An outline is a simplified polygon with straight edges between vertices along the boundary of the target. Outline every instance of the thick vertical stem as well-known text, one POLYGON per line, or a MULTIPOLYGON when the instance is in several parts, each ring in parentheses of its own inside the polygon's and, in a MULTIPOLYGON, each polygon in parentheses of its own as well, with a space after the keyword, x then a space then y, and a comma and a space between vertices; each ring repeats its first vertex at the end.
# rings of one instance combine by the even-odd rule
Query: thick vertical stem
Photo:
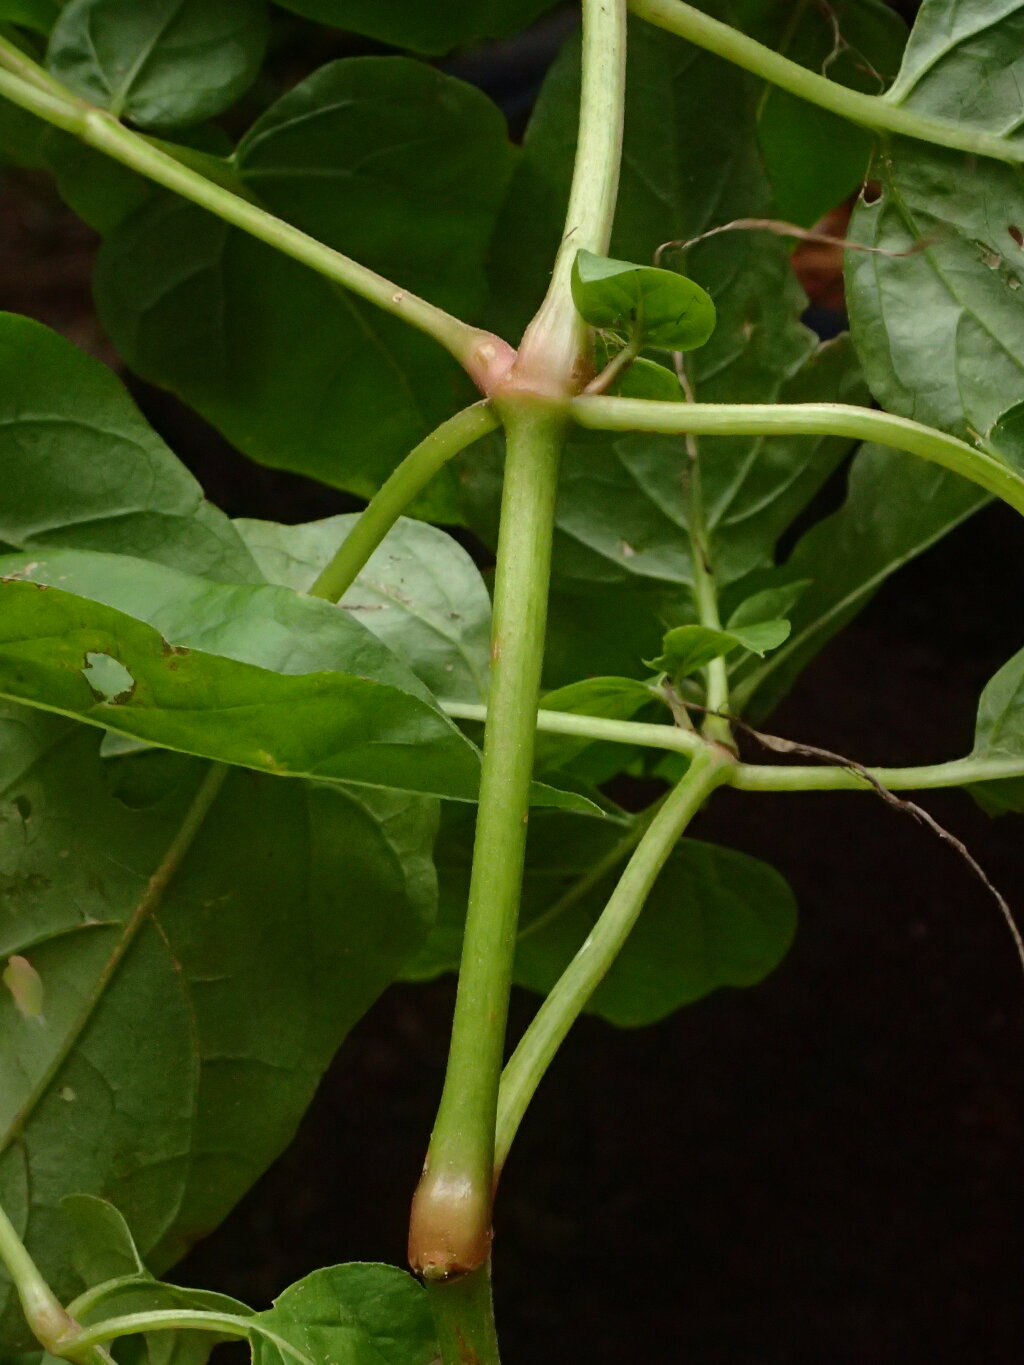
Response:
POLYGON ((463 952, 446 1080, 423 1176, 414 1200, 409 1245, 411 1264, 426 1277, 437 1279, 478 1269, 489 1257, 495 1120, 519 902, 547 604, 547 596, 558 467, 565 422, 561 407, 524 393, 503 403, 507 451, 494 601, 493 664, 475 846, 463 952))
POLYGON ((489 1261, 475 1271, 446 1284, 428 1281, 426 1285, 433 1309, 442 1361, 447 1365, 500 1365, 500 1361, 495 1326, 491 1286, 491 1269, 489 1261))

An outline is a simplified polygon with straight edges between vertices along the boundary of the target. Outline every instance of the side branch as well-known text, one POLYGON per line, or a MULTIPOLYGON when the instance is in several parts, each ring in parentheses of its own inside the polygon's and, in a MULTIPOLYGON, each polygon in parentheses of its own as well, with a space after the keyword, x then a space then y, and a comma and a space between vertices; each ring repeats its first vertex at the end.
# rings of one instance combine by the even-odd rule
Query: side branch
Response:
POLYGON ((464 322, 328 246, 168 154, 146 138, 125 128, 113 115, 76 98, 24 57, 16 74, 7 50, 0 49, 0 95, 104 154, 305 265, 391 315, 399 317, 446 348, 486 393, 506 373, 515 354, 503 340, 464 322))
MULTIPOLYGON (((872 780, 892 791, 940 789, 1024 777, 1024 758, 976 758, 971 756, 938 764, 912 767, 865 767, 866 778, 852 768, 836 765, 758 765, 736 762, 725 781, 740 790, 785 792, 839 790, 872 791, 872 780)), ((537 714, 537 729, 542 732, 657 749, 692 756, 707 748, 707 742, 696 733, 668 724, 615 720, 582 714, 540 710, 537 714)), ((485 722, 488 709, 482 704, 442 702, 442 709, 454 719, 485 722)))
POLYGON ((570 403, 570 414, 579 425, 589 429, 673 434, 731 435, 831 435, 872 442, 909 453, 952 471, 985 489, 1024 515, 1024 479, 1000 459, 965 442, 917 422, 872 409, 840 404, 687 404, 608 397, 580 397, 570 403))
POLYGON ((1024 144, 961 124, 916 114, 887 97, 857 92, 806 68, 681 0, 629 0, 629 8, 639 17, 708 50, 787 92, 873 131, 896 134, 1014 164, 1024 162, 1024 144))
POLYGON ((542 1078, 566 1035, 620 952, 633 927, 658 876, 682 834, 714 789, 728 781, 732 757, 721 747, 709 744, 693 759, 690 768, 656 814, 630 860, 607 905, 569 966, 542 1004, 502 1074, 498 1106, 495 1160, 497 1170, 502 1167, 526 1110, 542 1078))
POLYGON ((489 403, 480 402, 460 412, 445 422, 413 449, 376 493, 335 555, 309 589, 309 595, 339 602, 370 558, 407 507, 446 463, 479 438, 496 429, 500 422, 489 403))

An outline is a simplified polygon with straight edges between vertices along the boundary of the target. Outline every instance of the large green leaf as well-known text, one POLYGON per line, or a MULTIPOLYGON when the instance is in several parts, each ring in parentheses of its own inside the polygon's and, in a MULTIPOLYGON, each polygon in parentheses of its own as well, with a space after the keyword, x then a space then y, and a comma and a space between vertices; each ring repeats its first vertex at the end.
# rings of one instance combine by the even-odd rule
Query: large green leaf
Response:
MULTIPOLYGON (((20 1017, 6 991, 0 997, 0 1200, 60 1293, 74 1293, 83 1281, 70 1262, 72 1242, 60 1199, 79 1191, 109 1197, 125 1215, 144 1255, 159 1270, 220 1219, 286 1142, 340 1040, 419 942, 431 917, 434 892, 429 852, 436 815, 435 803, 397 793, 274 780, 243 772, 231 773, 182 864, 154 908, 145 902, 206 768, 200 761, 155 753, 101 762, 96 733, 58 717, 14 707, 0 720, 0 861, 5 912, 0 918, 0 956, 23 955, 44 984, 44 1023, 20 1017), (139 764, 147 770, 144 782, 130 776, 139 764)), ((3 1348, 16 1350, 25 1332, 4 1280, 3 1348)))
MULTIPOLYGON (((412 446, 468 396, 469 380, 436 344, 289 259, 171 196, 154 194, 149 205, 109 233, 99 257, 95 287, 103 321, 129 364, 145 377, 179 393, 251 457, 368 496, 412 446)), ((237 149, 232 166, 244 189, 270 209, 331 245, 464 317, 480 309, 485 292, 483 263, 496 211, 507 182, 512 154, 499 110, 480 92, 423 64, 400 58, 363 58, 330 63, 277 102, 251 129, 237 149)), ((425 507, 436 519, 453 519, 455 506, 450 475, 436 481, 425 507)))
POLYGON ((745 660, 736 670, 735 703, 761 717, 779 701, 804 666, 844 625, 862 609, 885 580, 987 502, 986 493, 956 475, 902 453, 871 445, 861 449, 851 466, 847 499, 838 511, 812 528, 799 542, 785 566, 760 582, 810 582, 786 611, 792 622, 791 638, 765 661, 745 660))
MULTIPOLYGON (((789 948, 795 930, 796 906, 786 881, 767 864, 732 850, 687 839, 680 842, 662 873, 624 949, 590 1001, 589 1011, 623 1027, 651 1023, 720 987, 754 985, 774 969, 789 948)), ((572 906, 542 926, 532 927, 567 889, 613 849, 627 831, 627 824, 546 812, 531 818, 520 935, 515 964, 515 981, 546 995, 582 944, 614 886, 621 866, 605 877, 572 906)), ((437 926, 422 951, 409 965, 405 974, 418 979, 452 969, 458 963, 471 853, 471 826, 454 809, 444 822, 436 853, 441 895, 437 926)))
POLYGON ((283 7, 310 18, 357 32, 393 45, 431 54, 440 54, 456 46, 483 39, 510 35, 526 25, 551 6, 554 0, 434 0, 428 5, 419 0, 339 0, 279 0, 283 7))
POLYGON ((143 128, 167 128, 200 122, 227 109, 255 79, 262 63, 268 32, 266 0, 126 0, 69 0, 51 34, 47 63, 51 72, 79 96, 143 128))
MULTIPOLYGON (((759 143, 772 186, 777 214, 786 220, 810 226, 855 191, 863 181, 873 145, 871 133, 766 82, 758 102, 757 123, 759 143)), ((908 31, 901 17, 882 0, 833 0, 828 4, 779 5, 775 0, 741 0, 737 11, 746 31, 796 62, 841 84, 874 96, 883 93, 898 71, 908 31)))
MULTIPOLYGON (((342 607, 382 640, 437 695, 448 700, 479 701, 486 698, 490 658, 490 599, 480 573, 467 552, 450 536, 426 523, 401 517, 342 600, 342 607)), ((354 515, 344 515, 298 526, 244 519, 235 523, 268 581, 302 591, 308 588, 346 538, 358 518, 354 515)))
MULTIPOLYGON (((878 196, 858 206, 851 229, 852 238, 887 253, 905 253, 918 246, 915 255, 848 253, 847 268, 851 323, 871 389, 884 407, 974 440, 985 436, 1005 411, 1024 400, 1024 325, 1020 291, 1024 278, 1024 212, 1018 167, 896 138, 877 160, 878 196)), ((1024 19, 1016 0, 925 0, 890 97, 912 111, 977 127, 1019 143, 1022 139, 1020 90, 1024 80, 1024 19)))
MULTIPOLYGON (((650 261, 660 244, 694 237, 719 223, 771 211, 770 188, 757 153, 753 84, 744 73, 663 33, 639 24, 631 29, 621 193, 611 251, 626 261, 650 261), (729 118, 707 120, 707 108, 728 108, 729 118)), ((727 402, 856 401, 863 393, 845 340, 822 347, 798 319, 805 301, 792 273, 786 244, 770 234, 735 231, 666 257, 705 288, 718 309, 718 325, 706 346, 686 357, 690 381, 698 400, 727 402)), ((564 460, 557 517, 556 578, 563 585, 662 585, 688 591, 693 579, 685 490, 688 452, 681 438, 587 433, 572 439, 564 460)), ((849 448, 849 442, 801 437, 705 439, 700 446, 701 472, 713 568, 722 586, 771 561, 776 541, 849 448)), ((542 294, 552 253, 557 245, 570 175, 579 83, 578 47, 571 43, 549 76, 537 107, 495 244, 495 320, 512 333, 542 294)), ((463 464, 470 517, 486 534, 493 535, 500 463, 495 444, 489 457, 476 450, 463 464)), ((649 651, 655 652, 663 624, 652 619, 649 651)))
POLYGON ((119 381, 108 369, 41 324, 13 314, 0 314, 0 458, 4 473, 4 492, 0 504, 0 541, 17 548, 72 547, 145 557, 210 578, 238 582, 260 582, 260 573, 236 530, 224 515, 204 500, 200 486, 143 419, 119 381))
POLYGON ((84 552, 57 552, 42 559, 6 558, 1 571, 22 575, 0 581, 0 695, 60 712, 154 744, 276 774, 314 777, 473 799, 478 775, 477 752, 437 709, 427 689, 364 626, 332 605, 279 588, 215 584, 141 561, 84 552), (51 580, 73 585, 77 593, 36 585, 51 580))

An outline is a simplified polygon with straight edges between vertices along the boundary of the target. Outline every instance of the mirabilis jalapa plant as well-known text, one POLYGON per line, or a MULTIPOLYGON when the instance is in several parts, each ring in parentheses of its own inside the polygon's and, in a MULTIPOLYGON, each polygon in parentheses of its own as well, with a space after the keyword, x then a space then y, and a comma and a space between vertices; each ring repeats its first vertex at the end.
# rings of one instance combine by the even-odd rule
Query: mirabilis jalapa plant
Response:
POLYGON ((670 0, 582 0, 582 30, 550 72, 521 152, 489 99, 421 59, 533 21, 545 0, 282 0, 281 8, 421 54, 332 61, 263 110, 250 92, 262 66, 270 14, 260 0, 0 0, 0 141, 5 159, 51 172, 62 195, 103 237, 94 286, 103 323, 128 367, 179 394, 250 457, 368 497, 366 512, 299 527, 229 519, 212 506, 107 370, 32 320, 0 317, 2 844, 0 1043, 0 1347, 6 1360, 202 1362, 220 1340, 247 1339, 257 1362, 496 1362, 489 1258, 495 1185, 532 1094, 582 1009, 627 1026, 650 1022, 721 985, 753 985, 777 964, 794 934, 794 899, 773 868, 683 833, 718 786, 753 792, 969 786, 993 810, 1024 807, 1024 654, 1011 659, 983 691, 973 753, 925 768, 864 770, 843 761, 755 764, 738 757, 739 718, 760 722, 803 665, 894 570, 995 495, 1024 513, 1024 206, 1022 202, 1024 37, 1017 0, 925 0, 911 35, 879 0, 792 9, 761 0, 698 9, 670 0), (315 1271, 263 1311, 155 1278, 225 1214, 285 1144, 343 1035, 389 982, 460 970, 447 1077, 410 1223, 411 1269, 353 1263, 315 1271), (846 268, 852 335, 823 345, 806 330, 783 236, 735 220, 785 220, 805 229, 862 183, 869 163, 878 190, 855 209, 846 268), (847 500, 778 563, 776 543, 849 455, 847 500), (624 770, 663 778, 666 794, 639 815, 620 810, 605 789, 624 770), (492 600, 468 553, 432 523, 467 525, 497 550, 492 600), (544 999, 506 1062, 505 1015, 513 979, 544 999), (212 122, 243 97, 240 143, 212 122))

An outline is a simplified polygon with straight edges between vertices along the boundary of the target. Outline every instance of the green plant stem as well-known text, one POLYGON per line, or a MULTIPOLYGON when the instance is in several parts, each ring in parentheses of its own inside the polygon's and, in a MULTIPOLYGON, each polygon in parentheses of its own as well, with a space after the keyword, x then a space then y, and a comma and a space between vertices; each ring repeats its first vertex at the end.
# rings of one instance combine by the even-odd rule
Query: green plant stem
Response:
POLYGON ((529 788, 532 776, 535 721, 547 614, 547 593, 559 459, 566 421, 559 406, 522 394, 504 414, 507 451, 494 596, 490 703, 485 735, 477 826, 462 959, 445 1084, 423 1176, 414 1201, 410 1233, 410 1261, 429 1279, 478 1269, 489 1255, 495 1112, 503 1052, 525 844, 529 788))
POLYGON ((1013 163, 1024 161, 1024 144, 963 124, 913 113, 889 96, 865 94, 845 87, 803 66, 680 0, 629 0, 631 12, 654 25, 680 36, 794 95, 870 130, 907 136, 952 149, 974 153, 1013 163))
MULTIPOLYGON (((142 136, 127 129, 110 113, 92 106, 63 90, 42 73, 47 85, 21 71, 17 74, 8 69, 0 69, 0 95, 140 174, 305 265, 377 307, 430 336, 450 352, 485 390, 510 364, 514 353, 501 339, 465 323, 319 241, 173 157, 142 136)), ((40 72, 27 58, 21 64, 40 72)))
POLYGON ((684 831, 714 789, 728 780, 732 762, 728 752, 716 745, 708 745, 692 759, 690 768, 660 808, 634 853, 605 908, 577 954, 540 1007, 516 1049, 501 1078, 496 1135, 496 1160, 499 1170, 504 1163, 522 1119, 540 1081, 569 1030, 615 960, 632 929, 661 870, 684 831))
POLYGON ((564 228, 546 297, 524 336, 516 369, 524 386, 561 396, 580 387, 585 377, 590 330, 571 303, 571 272, 578 250, 585 249, 599 255, 607 253, 615 211, 619 181, 625 99, 627 0, 583 0, 581 105, 573 176, 564 228))
POLYGON ((584 389, 584 394, 595 395, 605 393, 625 370, 640 356, 644 340, 642 330, 638 327, 629 338, 623 348, 607 363, 602 371, 584 389))
POLYGON ((577 398, 570 405, 572 418, 587 429, 675 434, 728 435, 832 435, 873 442, 910 453, 956 473, 982 487, 1024 514, 1024 479, 1000 459, 947 434, 914 421, 867 408, 841 404, 687 404, 602 396, 577 398))
POLYGON ((434 1315, 442 1361, 454 1365, 501 1365, 495 1327, 491 1281, 491 1267, 489 1261, 475 1271, 446 1284, 427 1281, 426 1286, 434 1315))
MULTIPOLYGON (((685 483, 687 524, 692 554, 694 600, 700 624, 713 631, 721 631, 722 627, 718 603, 718 594, 710 553, 710 539, 707 529, 701 474, 700 449, 695 435, 689 431, 685 435, 688 464, 685 483)), ((727 713, 730 708, 728 668, 724 656, 711 661, 704 671, 707 708, 711 713, 727 713)), ((722 714, 707 714, 702 729, 707 737, 731 748, 735 748, 729 723, 722 714)), ((685 368, 684 356, 677 354, 675 358, 677 373, 689 403, 693 403, 693 393, 685 368)))
POLYGON ((73 1321, 66 1312, 42 1275, 4 1210, 0 1207, 0 1259, 14 1284, 28 1326, 45 1350, 52 1351, 55 1344, 74 1326, 73 1321))
MULTIPOLYGON (((413 1202, 409 1244, 410 1264, 430 1280, 478 1270, 489 1258, 494 1180, 494 1131, 521 883, 545 626, 558 470, 566 428, 565 400, 576 391, 587 366, 588 332, 573 306, 570 287, 571 262, 581 247, 600 253, 607 249, 617 190, 624 100, 626 0, 584 0, 581 106, 575 166, 565 231, 547 295, 525 336, 515 364, 494 400, 506 430, 507 450, 495 583, 490 704, 486 726, 477 828, 462 960, 445 1085, 423 1175, 413 1202)), ((441 1337, 458 1340, 458 1297, 444 1290, 432 1296, 441 1337)))
MULTIPOLYGON (((676 752, 691 756, 707 747, 705 740, 693 732, 665 724, 616 720, 579 714, 539 710, 536 717, 537 729, 542 732, 676 752)), ((976 758, 971 756, 938 764, 912 767, 870 767, 865 770, 883 786, 892 790, 921 790, 958 787, 976 783, 1024 777, 1024 758, 976 758)), ((755 791, 871 790, 871 785, 855 770, 835 765, 755 765, 736 762, 725 781, 740 790, 755 791)), ((485 722, 488 708, 479 704, 443 702, 443 710, 454 719, 485 722)))
MULTIPOLYGON (((67 1333, 55 1344, 54 1353, 68 1359, 75 1359, 80 1351, 127 1336, 155 1332, 196 1330, 245 1339, 252 1337, 253 1321, 244 1317, 207 1311, 173 1309, 151 1311, 119 1316, 85 1327, 78 1327, 67 1333)), ((272 1332, 261 1327, 257 1330, 286 1354, 301 1362, 307 1361, 308 1357, 272 1332)))
POLYGON ((353 583, 364 566, 410 503, 446 463, 472 443, 498 426, 499 420, 488 402, 480 402, 459 412, 440 426, 411 451, 376 493, 333 558, 308 590, 310 595, 338 603, 353 583))

